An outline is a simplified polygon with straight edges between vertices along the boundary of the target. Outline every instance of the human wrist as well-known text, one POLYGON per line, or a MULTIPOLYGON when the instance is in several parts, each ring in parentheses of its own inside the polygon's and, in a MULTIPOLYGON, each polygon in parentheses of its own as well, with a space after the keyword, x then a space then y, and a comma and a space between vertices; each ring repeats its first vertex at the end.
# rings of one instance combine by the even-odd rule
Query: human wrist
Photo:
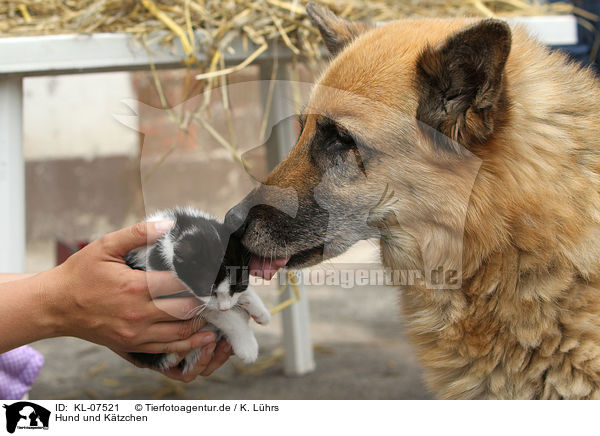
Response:
POLYGON ((0 284, 0 295, 2 302, 0 309, 0 331, 6 332, 0 338, 0 353, 40 340, 60 335, 59 320, 48 309, 45 293, 47 279, 45 273, 27 278, 0 284))
POLYGON ((69 300, 66 296, 64 291, 67 284, 64 278, 63 268, 59 266, 39 274, 31 278, 35 284, 34 288, 37 293, 37 299, 38 321, 41 331, 44 331, 46 337, 68 336, 71 335, 69 326, 66 306, 69 304, 69 300))

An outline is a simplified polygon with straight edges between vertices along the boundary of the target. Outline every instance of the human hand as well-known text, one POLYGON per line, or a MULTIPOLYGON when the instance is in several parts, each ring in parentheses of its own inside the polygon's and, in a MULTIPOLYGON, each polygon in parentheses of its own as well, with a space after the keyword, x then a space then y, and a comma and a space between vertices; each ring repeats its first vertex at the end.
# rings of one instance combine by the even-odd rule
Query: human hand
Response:
POLYGON ((105 235, 73 255, 63 264, 38 276, 44 308, 53 328, 53 336, 74 336, 124 352, 166 353, 186 353, 191 349, 216 345, 213 332, 197 332, 206 324, 193 316, 201 302, 193 297, 152 300, 153 297, 175 294, 186 288, 169 272, 148 272, 130 269, 123 260, 123 256, 134 248, 153 243, 173 226, 171 220, 151 223, 145 222, 105 235))
MULTIPOLYGON (((201 357, 198 361, 193 369, 183 374, 180 368, 174 367, 167 370, 160 370, 153 368, 149 368, 155 371, 159 372, 169 378, 187 383, 193 381, 196 377, 201 376, 205 377, 210 375, 217 369, 223 365, 233 353, 230 345, 226 340, 222 340, 217 344, 210 344, 203 347, 201 357)), ((112 349, 115 353, 136 366, 142 368, 148 368, 148 367, 133 359, 127 353, 112 349)), ((178 353, 181 361, 187 353, 178 353)))

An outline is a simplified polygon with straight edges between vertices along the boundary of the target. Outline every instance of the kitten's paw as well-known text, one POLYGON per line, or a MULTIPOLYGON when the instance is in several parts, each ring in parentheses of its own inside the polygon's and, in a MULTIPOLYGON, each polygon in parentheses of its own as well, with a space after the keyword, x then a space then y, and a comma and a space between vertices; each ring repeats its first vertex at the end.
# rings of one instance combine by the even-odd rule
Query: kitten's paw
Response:
POLYGON ((257 360, 259 347, 255 337, 253 335, 249 337, 242 341, 238 341, 229 339, 229 341, 232 347, 234 354, 238 357, 245 363, 252 363, 257 360))
POLYGON ((250 315, 255 322, 261 325, 266 325, 270 323, 271 319, 271 315, 269 311, 265 308, 261 308, 261 310, 254 313, 250 313, 250 315))

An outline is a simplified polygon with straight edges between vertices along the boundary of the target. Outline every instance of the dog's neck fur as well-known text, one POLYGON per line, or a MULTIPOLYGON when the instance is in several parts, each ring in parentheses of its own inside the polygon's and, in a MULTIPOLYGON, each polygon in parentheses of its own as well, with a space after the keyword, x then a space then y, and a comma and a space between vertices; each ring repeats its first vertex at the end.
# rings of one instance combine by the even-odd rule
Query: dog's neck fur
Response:
MULTIPOLYGON (((510 85, 507 128, 499 127, 489 140, 474 151, 482 160, 466 213, 462 252, 462 287, 455 290, 437 290, 415 285, 403 287, 403 308, 409 333, 425 366, 429 386, 442 398, 559 398, 596 396, 600 385, 598 362, 600 336, 598 332, 600 253, 600 156, 597 137, 600 91, 597 80, 588 72, 569 64, 558 69, 564 76, 558 78, 556 64, 565 62, 558 53, 550 55, 523 38, 516 38, 516 43, 506 68, 506 80, 510 85), (589 377, 570 371, 587 366, 589 377), (581 102, 582 88, 590 98, 581 102), (577 330, 573 328, 574 317, 579 317, 577 330), (583 310, 591 304, 596 312, 583 310), (581 346, 591 338, 591 346, 581 346)), ((418 243, 398 225, 392 222, 387 224, 390 237, 381 240, 382 261, 390 269, 409 269, 421 266, 422 251, 418 243)))

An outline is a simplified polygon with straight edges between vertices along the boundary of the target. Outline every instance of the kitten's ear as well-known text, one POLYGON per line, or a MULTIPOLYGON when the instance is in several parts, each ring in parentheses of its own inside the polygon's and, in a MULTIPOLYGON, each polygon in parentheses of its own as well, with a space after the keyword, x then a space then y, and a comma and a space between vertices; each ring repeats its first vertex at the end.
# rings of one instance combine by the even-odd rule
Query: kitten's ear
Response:
POLYGON ((309 2, 306 6, 306 10, 307 14, 313 23, 319 30, 326 46, 331 54, 335 56, 350 42, 362 33, 370 29, 369 25, 362 23, 353 23, 337 16, 329 9, 317 3, 309 2))
MULTIPOLYGON (((467 147, 473 143, 483 142, 493 133, 495 120, 502 108, 502 99, 504 68, 511 48, 511 32, 509 26, 501 20, 487 19, 451 35, 446 41, 435 47, 427 47, 421 54, 417 61, 417 78, 419 97, 417 119, 430 127, 462 145, 467 147)), ((446 141, 447 145, 452 148, 451 141, 446 141)))

